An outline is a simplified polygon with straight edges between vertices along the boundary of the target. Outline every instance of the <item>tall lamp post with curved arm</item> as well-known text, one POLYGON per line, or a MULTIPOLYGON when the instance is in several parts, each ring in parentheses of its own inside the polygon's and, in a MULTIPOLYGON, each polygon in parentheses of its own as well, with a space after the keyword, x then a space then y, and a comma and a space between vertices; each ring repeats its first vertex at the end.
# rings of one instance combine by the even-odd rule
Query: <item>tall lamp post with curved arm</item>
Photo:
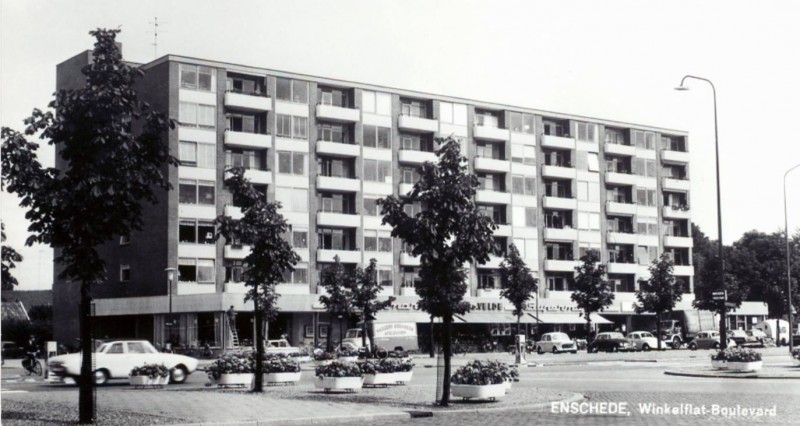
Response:
MULTIPOLYGON (((680 85, 674 89, 682 92, 690 89, 684 84, 687 79, 693 79, 707 82, 711 86, 713 95, 714 119, 715 148, 716 162, 717 209, 718 231, 718 247, 720 262, 720 290, 725 293, 724 273, 725 269, 722 233, 722 218, 721 201, 720 178, 719 146, 718 139, 717 108, 715 85, 709 80, 705 78, 691 75, 687 75, 682 78, 680 85)), ((727 346, 727 322, 726 313, 727 307, 723 304, 720 310, 720 348, 724 350, 727 346)))
POLYGON ((791 260, 789 240, 788 215, 786 184, 786 179, 790 172, 800 167, 799 163, 786 171, 783 180, 784 203, 785 225, 786 262, 787 268, 787 298, 788 308, 787 312, 789 327, 788 331, 790 336, 788 336, 790 353, 794 349, 793 336, 793 321, 792 314, 793 310, 792 299, 791 276, 791 260))

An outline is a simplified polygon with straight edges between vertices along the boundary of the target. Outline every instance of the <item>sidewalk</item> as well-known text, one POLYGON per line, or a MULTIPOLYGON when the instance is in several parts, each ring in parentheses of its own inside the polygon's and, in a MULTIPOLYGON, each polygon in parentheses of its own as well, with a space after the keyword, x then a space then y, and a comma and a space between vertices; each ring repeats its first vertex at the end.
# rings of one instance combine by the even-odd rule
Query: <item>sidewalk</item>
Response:
POLYGON ((669 370, 664 372, 666 375, 692 377, 710 378, 753 379, 789 379, 800 380, 800 367, 793 364, 783 363, 785 364, 774 364, 764 365, 762 369, 758 372, 742 373, 712 369, 710 366, 698 368, 694 368, 690 370, 669 370))

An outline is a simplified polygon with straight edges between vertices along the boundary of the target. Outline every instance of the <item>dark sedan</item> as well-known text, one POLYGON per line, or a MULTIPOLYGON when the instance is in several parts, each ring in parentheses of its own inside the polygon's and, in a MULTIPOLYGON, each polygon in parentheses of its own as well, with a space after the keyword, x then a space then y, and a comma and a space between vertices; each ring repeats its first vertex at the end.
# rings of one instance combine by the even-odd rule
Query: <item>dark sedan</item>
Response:
POLYGON ((590 353, 602 351, 612 352, 625 351, 634 351, 636 348, 634 342, 624 337, 622 333, 618 332, 604 332, 598 334, 594 340, 588 346, 588 352, 590 353))

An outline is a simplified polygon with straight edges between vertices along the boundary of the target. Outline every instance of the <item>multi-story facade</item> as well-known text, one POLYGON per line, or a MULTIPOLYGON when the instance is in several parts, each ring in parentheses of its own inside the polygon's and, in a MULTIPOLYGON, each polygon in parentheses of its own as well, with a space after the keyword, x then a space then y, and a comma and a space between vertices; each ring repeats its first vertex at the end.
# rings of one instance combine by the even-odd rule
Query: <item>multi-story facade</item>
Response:
MULTIPOLYGON (((302 260, 278 287, 281 316, 270 325, 269 336, 287 335, 294 344, 336 333, 318 300, 320 271, 338 257, 351 268, 376 258, 384 296, 398 298, 385 317, 428 324, 428 316, 417 310, 414 284, 419 263, 381 222, 376 199, 407 193, 418 177, 418 168, 424 161, 435 161, 436 137, 450 135, 460 140, 471 171, 479 177, 481 187, 474 200, 499 226, 494 235, 501 250, 513 242, 540 281, 540 292, 525 321, 544 328, 586 333, 570 297, 573 272, 580 256, 588 249, 600 250, 617 293, 616 302, 596 322, 631 328, 644 327, 650 319, 632 314, 637 279, 647 277, 647 266, 662 252, 672 253, 676 272, 687 292, 679 308, 690 309, 692 280, 687 132, 283 72, 170 55, 139 66, 147 73, 139 84, 140 97, 177 120, 178 126, 164 138, 181 165, 165 169, 174 190, 159 194, 159 204, 146 208, 144 229, 129 236, 118 236, 102 249, 108 270, 109 281, 95 287, 95 311, 98 337, 142 337, 161 343, 171 337, 183 344, 205 342, 224 346, 228 332, 224 311, 231 306, 240 311, 237 328, 246 337, 252 328, 243 297, 242 260, 249 248, 214 240, 214 220, 219 214, 240 215, 223 183, 227 166, 245 166, 247 176, 268 199, 279 201, 292 229, 287 236, 302 260), (168 282, 166 268, 177 268, 179 279, 168 282)), ((493 256, 486 264, 470 266, 468 299, 475 308, 460 321, 489 328, 494 335, 510 335, 511 316, 508 305, 499 298, 499 266, 503 257, 493 256)), ((77 336, 77 289, 73 284, 56 283, 56 338, 65 341, 77 336)), ((78 70, 91 59, 87 51, 58 66, 58 87, 63 88, 83 84, 78 70)), ((409 213, 421 206, 407 205, 409 213)))

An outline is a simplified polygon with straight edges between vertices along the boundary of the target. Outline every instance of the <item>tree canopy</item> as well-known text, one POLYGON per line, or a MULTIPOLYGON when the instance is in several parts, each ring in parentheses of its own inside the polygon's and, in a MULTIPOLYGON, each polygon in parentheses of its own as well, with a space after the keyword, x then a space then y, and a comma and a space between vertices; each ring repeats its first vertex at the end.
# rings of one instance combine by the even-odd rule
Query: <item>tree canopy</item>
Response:
POLYGON ((372 333, 368 332, 367 323, 373 319, 377 313, 388 308, 394 301, 396 297, 390 296, 387 300, 378 301, 378 295, 382 289, 381 285, 377 280, 377 261, 373 257, 366 268, 356 268, 351 290, 353 311, 361 313, 362 319, 362 343, 369 336, 371 348, 374 352, 376 348, 372 333))
MULTIPOLYGON (((331 317, 339 317, 340 327, 342 319, 348 318, 353 311, 353 295, 352 291, 355 278, 352 272, 346 271, 338 255, 334 257, 334 263, 324 268, 321 273, 319 285, 325 289, 327 293, 320 296, 319 299, 331 317)), ((327 350, 332 352, 333 348, 332 341, 330 332, 329 331, 327 342, 327 350)))
POLYGON ((501 296, 510 302, 514 307, 513 313, 517 318, 518 332, 519 328, 520 317, 524 315, 524 311, 527 301, 533 298, 533 294, 538 288, 538 279, 534 277, 529 269, 521 257, 516 245, 511 244, 505 257, 501 265, 501 279, 502 285, 501 296))
POLYGON ((600 254, 595 250, 588 250, 585 255, 580 258, 581 264, 575 267, 576 274, 574 290, 570 297, 582 311, 582 314, 587 322, 587 332, 591 333, 591 313, 597 312, 601 312, 612 303, 615 297, 611 283, 605 279, 606 275, 606 267, 600 261, 600 254))
POLYGON ((2 290, 12 290, 18 284, 18 280, 12 275, 11 270, 16 268, 16 263, 23 261, 23 257, 12 247, 6 244, 5 224, 0 222, 0 229, 2 241, 1 253, 2 255, 2 276, 0 280, 2 280, 2 290))
POLYGON ((650 276, 648 279, 639 279, 639 288, 636 292, 637 303, 634 304, 634 311, 638 314, 649 312, 655 313, 657 317, 656 328, 657 326, 658 349, 661 350, 661 314, 672 311, 676 303, 682 299, 682 293, 684 289, 676 279, 673 273, 674 265, 670 257, 667 253, 662 253, 659 259, 654 259, 649 268, 650 276))

